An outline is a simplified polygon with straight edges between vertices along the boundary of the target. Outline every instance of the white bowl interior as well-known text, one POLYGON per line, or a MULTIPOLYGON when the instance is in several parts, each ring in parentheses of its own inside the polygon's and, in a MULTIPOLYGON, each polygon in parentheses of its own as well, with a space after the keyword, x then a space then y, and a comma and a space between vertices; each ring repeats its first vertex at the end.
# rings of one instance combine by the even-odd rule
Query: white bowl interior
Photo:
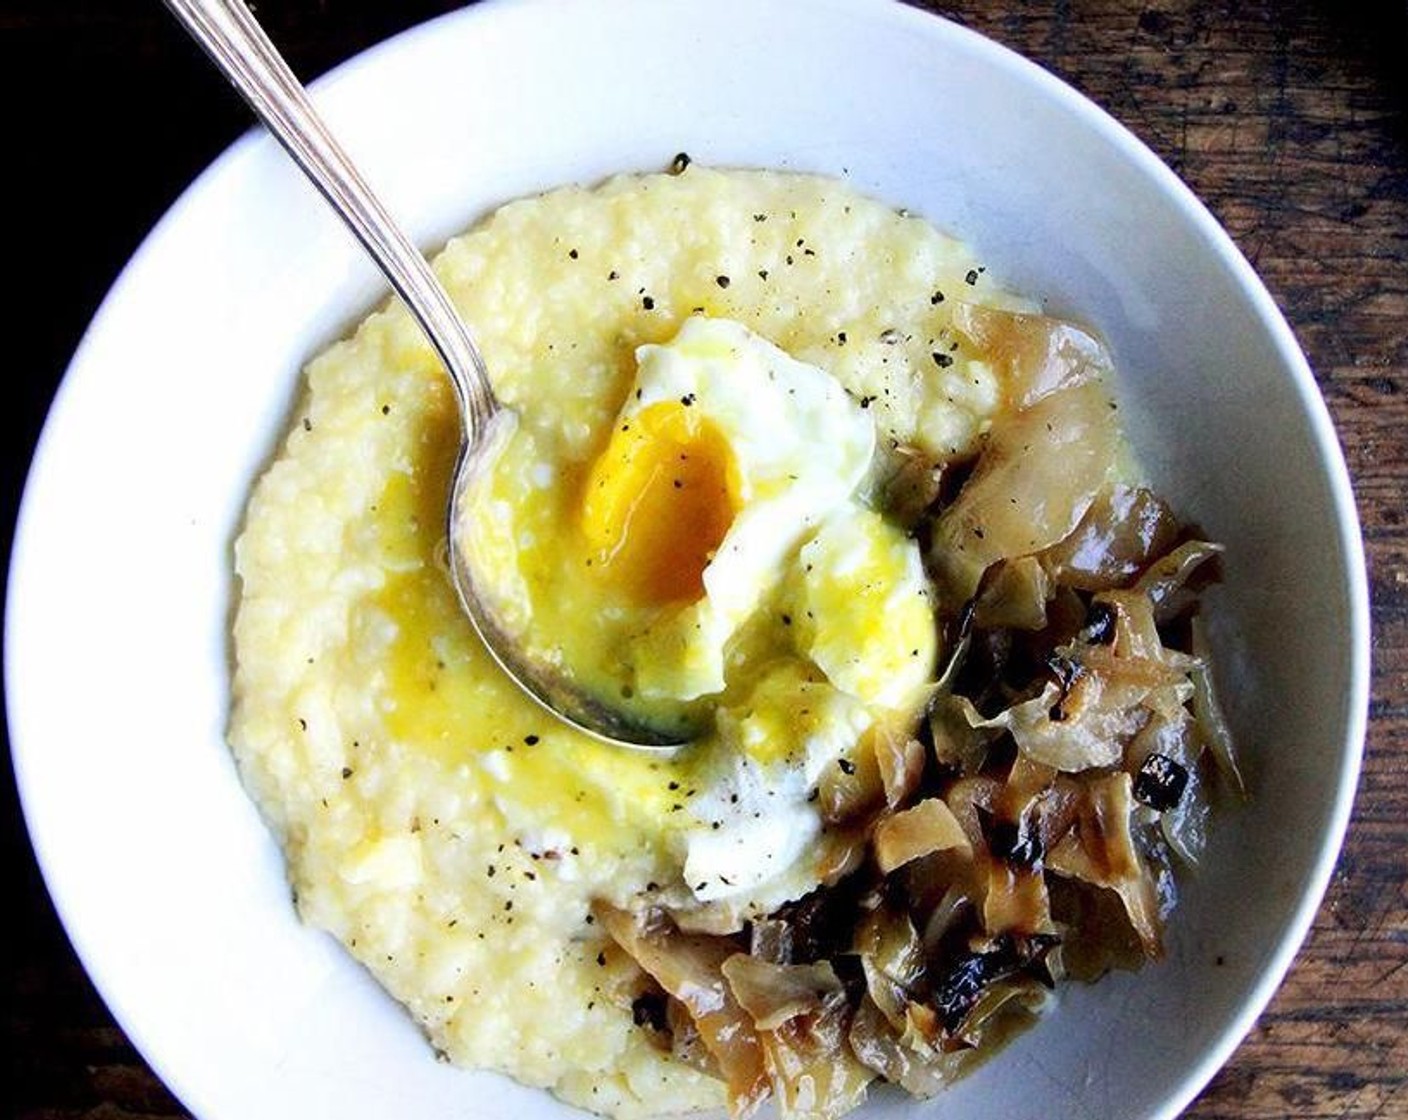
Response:
MULTIPOLYGON (((1121 364, 1127 421, 1151 473, 1177 506, 1230 546, 1215 630, 1226 696, 1256 790, 1253 803, 1218 822, 1206 869, 1189 884, 1166 964, 1069 993, 1057 1013, 937 1104, 878 1095, 867 1116, 1146 1117, 1175 1115, 1231 1051, 1288 966, 1325 884, 1352 797, 1367 694, 1367 600, 1354 506, 1328 417, 1287 327, 1231 242, 1169 172, 1107 117, 1037 68, 955 26, 879 0, 556 3, 488 3, 429 24, 353 61, 319 85, 319 104, 422 244, 434 246, 504 200, 554 185, 663 166, 681 149, 704 163, 813 170, 846 176, 856 188, 923 214, 978 246, 994 275, 1101 329, 1121 364)), ((248 488, 273 447, 303 361, 366 310, 382 288, 371 267, 270 140, 254 135, 228 152, 168 213, 113 290, 70 368, 34 464, 15 547, 7 633, 7 689, 16 766, 32 835, 57 905, 84 961, 121 1022, 187 1105, 207 1120, 325 1114, 345 1117, 572 1114, 543 1094, 439 1064, 406 1018, 329 940, 296 924, 275 846, 239 785, 224 742, 232 543, 248 488)))

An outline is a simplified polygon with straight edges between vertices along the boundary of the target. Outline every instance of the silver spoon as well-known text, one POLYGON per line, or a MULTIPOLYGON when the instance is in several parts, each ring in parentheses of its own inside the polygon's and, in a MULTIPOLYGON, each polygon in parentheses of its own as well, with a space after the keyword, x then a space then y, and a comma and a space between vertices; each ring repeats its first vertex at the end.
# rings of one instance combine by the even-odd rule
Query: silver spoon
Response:
POLYGON ((356 236, 419 323, 446 366, 462 416, 462 440, 447 511, 450 572, 464 610, 490 653, 511 679, 549 712, 581 731, 609 744, 640 749, 669 750, 688 741, 684 736, 645 725, 584 692, 564 675, 527 657, 516 639, 497 623, 476 579, 462 527, 473 523, 464 515, 516 424, 517 415, 496 401, 481 352, 424 258, 402 232, 315 111, 300 84, 242 0, 165 0, 166 5, 216 64, 356 236))

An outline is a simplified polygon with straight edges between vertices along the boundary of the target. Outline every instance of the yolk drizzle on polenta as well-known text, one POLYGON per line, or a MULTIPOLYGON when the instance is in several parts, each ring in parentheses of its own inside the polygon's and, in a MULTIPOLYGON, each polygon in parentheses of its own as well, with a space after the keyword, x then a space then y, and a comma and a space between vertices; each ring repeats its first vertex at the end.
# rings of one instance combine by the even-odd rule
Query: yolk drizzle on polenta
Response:
POLYGON ((384 656, 383 716, 388 734, 405 748, 432 755, 453 766, 482 751, 502 750, 508 795, 533 806, 541 826, 561 828, 582 841, 610 844, 638 843, 643 829, 656 836, 669 828, 672 783, 679 790, 688 780, 689 761, 660 759, 601 746, 558 725, 507 681, 480 644, 464 616, 448 576, 437 557, 445 531, 445 505, 458 444, 457 419, 447 407, 431 410, 409 470, 392 472, 374 507, 373 526, 389 577, 369 599, 369 606, 394 624, 394 635, 384 656))

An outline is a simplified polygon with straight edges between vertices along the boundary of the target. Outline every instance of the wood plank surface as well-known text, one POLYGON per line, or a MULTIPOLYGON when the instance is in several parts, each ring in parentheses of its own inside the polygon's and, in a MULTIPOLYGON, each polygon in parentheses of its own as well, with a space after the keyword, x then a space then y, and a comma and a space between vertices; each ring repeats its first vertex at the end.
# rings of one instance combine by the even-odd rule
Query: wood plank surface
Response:
MULTIPOLYGON (((1408 10, 1404 4, 1323 0, 1032 0, 923 4, 1006 44, 1056 72, 1133 129, 1200 194, 1260 272, 1306 349, 1343 441, 1357 494, 1369 557, 1375 653, 1369 735, 1362 782, 1344 854, 1311 935, 1269 1011, 1187 1114, 1199 1118, 1408 1118, 1408 268, 1408 10)), ((249 123, 247 115, 153 0, 20 0, 0 3, 0 79, 7 119, 11 276, 27 276, 10 345, 9 411, 22 433, 5 454, 3 529, 6 559, 24 468, 58 378, 98 301, 142 236, 185 184, 249 123), (77 189, 89 197, 81 217, 64 202, 77 189)), ((18 945, 7 981, 8 1115, 26 1120, 129 1120, 186 1115, 118 1029, 82 972, 54 916, 28 846, 8 770, 3 803, 10 906, 18 945)), ((457 5, 423 0, 374 4, 331 0, 261 0, 260 16, 305 77, 410 24, 457 5)))

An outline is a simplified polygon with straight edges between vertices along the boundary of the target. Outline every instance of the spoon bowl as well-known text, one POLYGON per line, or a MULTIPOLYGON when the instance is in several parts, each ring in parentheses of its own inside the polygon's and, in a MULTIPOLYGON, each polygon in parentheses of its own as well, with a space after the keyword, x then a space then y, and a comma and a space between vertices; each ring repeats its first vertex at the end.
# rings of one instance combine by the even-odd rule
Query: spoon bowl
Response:
POLYGON ((611 745, 642 750, 671 751, 688 741, 680 735, 647 725, 579 688, 567 673, 525 654, 520 639, 500 623, 476 574, 472 544, 475 504, 517 422, 517 415, 497 401, 480 348, 421 253, 414 247, 317 113, 302 86, 242 0, 165 0, 166 5, 243 97, 368 252, 421 327, 440 358, 451 381, 461 417, 461 445, 450 489, 447 511, 448 569, 460 602, 475 631, 503 671, 545 710, 588 736, 611 745))

